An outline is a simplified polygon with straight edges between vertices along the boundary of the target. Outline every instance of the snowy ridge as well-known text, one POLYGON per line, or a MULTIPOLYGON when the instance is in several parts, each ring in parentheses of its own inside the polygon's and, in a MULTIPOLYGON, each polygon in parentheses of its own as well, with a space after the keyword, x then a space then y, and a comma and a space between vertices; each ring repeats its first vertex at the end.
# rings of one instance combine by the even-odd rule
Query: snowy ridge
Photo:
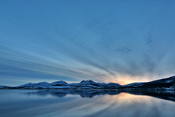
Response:
POLYGON ((114 89, 118 88, 122 85, 120 85, 116 83, 98 83, 91 80, 84 80, 79 83, 72 83, 68 84, 67 82, 63 81, 58 81, 50 83, 45 82, 35 83, 29 83, 15 87, 10 87, 13 88, 17 88, 32 89, 108 89, 106 88, 114 89))
POLYGON ((175 76, 173 76, 171 77, 162 79, 149 82, 138 82, 125 85, 121 85, 116 83, 100 83, 90 80, 84 80, 79 83, 68 83, 64 81, 58 81, 50 83, 46 82, 33 83, 29 83, 22 85, 14 87, 4 86, 0 86, 0 89, 8 88, 9 89, 129 89, 127 88, 133 89, 131 88, 138 89, 159 89, 174 90, 175 88, 175 76))

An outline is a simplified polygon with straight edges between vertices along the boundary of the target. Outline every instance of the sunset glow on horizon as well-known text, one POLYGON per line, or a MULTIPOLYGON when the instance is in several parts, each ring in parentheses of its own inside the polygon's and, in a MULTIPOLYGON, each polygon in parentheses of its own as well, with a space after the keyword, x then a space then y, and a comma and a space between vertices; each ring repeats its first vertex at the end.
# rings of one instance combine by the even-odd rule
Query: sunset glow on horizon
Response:
POLYGON ((107 82, 118 83, 122 85, 124 85, 137 82, 148 82, 152 80, 150 79, 154 79, 147 76, 139 77, 141 76, 132 76, 126 75, 122 75, 120 76, 116 77, 118 76, 114 77, 109 77, 104 79, 104 82, 107 82))

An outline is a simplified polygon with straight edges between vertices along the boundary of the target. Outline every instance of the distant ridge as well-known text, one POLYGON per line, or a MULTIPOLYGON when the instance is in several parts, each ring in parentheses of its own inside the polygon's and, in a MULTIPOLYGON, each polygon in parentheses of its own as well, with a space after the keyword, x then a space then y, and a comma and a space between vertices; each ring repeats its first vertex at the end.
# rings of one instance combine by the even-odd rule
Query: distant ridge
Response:
POLYGON ((126 85, 124 85, 121 87, 126 88, 175 88, 175 76, 171 76, 173 77, 165 78, 161 79, 148 82, 137 83, 133 83, 126 85))
POLYGON ((0 86, 0 89, 173 89, 174 91, 175 87, 175 76, 173 76, 171 77, 158 80, 151 81, 149 82, 140 82, 132 83, 125 85, 121 85, 117 83, 100 83, 90 80, 84 80, 79 83, 68 83, 64 81, 58 81, 50 83, 46 82, 33 83, 29 83, 22 85, 13 87, 9 86, 0 86))
POLYGON ((98 83, 94 81, 90 80, 84 80, 79 83, 68 83, 64 81, 58 81, 50 83, 46 82, 33 83, 29 83, 22 85, 13 87, 7 86, 1 86, 0 88, 2 89, 6 88, 11 89, 116 89, 122 86, 116 83, 98 83))

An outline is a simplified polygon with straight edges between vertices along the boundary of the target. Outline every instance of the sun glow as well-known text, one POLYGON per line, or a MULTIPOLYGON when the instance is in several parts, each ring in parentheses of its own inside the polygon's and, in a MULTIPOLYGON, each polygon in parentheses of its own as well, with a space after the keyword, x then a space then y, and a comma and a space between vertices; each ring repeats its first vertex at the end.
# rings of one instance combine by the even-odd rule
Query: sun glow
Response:
POLYGON ((126 75, 122 75, 120 76, 114 77, 110 77, 105 79, 105 82, 109 82, 118 83, 122 85, 123 85, 136 82, 146 82, 150 81, 151 78, 147 76, 141 76, 143 77, 139 76, 132 76, 126 75))

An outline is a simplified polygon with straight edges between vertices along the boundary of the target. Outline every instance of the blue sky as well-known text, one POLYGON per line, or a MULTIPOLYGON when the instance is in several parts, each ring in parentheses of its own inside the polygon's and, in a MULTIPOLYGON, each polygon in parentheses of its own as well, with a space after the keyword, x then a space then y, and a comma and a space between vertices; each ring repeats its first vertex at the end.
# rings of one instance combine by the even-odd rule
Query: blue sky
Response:
POLYGON ((0 5, 0 84, 9 84, 14 85, 29 82, 47 81, 64 80, 70 82, 75 82, 88 79, 103 82, 124 82, 152 80, 173 75, 175 75, 175 56, 174 52, 175 48, 174 43, 175 45, 175 1, 173 0, 100 0, 1 0, 0 5))

